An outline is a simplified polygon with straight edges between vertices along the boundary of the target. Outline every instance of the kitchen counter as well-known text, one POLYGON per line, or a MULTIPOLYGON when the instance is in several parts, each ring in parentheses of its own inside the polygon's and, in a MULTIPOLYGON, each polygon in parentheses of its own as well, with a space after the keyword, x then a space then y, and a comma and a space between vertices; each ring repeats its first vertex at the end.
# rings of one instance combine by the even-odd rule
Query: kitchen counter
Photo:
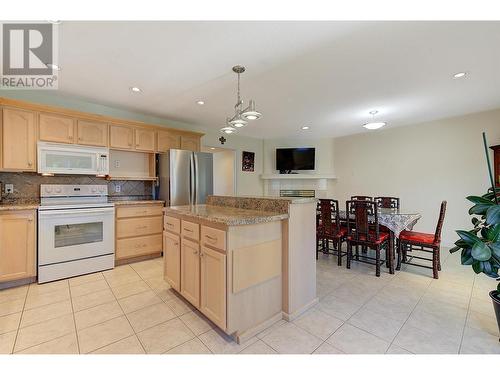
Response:
POLYGON ((115 206, 126 205, 136 205, 155 204, 160 204, 164 205, 166 201, 156 200, 120 200, 110 199, 109 201, 115 205, 115 206))
POLYGON ((38 209, 39 205, 39 202, 35 201, 18 201, 20 202, 12 201, 2 201, 4 202, 0 202, 0 211, 10 211, 29 210, 38 209))
POLYGON ((283 220, 288 218, 288 214, 276 212, 255 210, 245 209, 226 206, 206 205, 185 205, 183 206, 173 206, 165 208, 164 210, 166 214, 173 214, 182 215, 194 218, 205 220, 210 222, 224 224, 228 226, 245 225, 250 225, 275 221, 283 220))

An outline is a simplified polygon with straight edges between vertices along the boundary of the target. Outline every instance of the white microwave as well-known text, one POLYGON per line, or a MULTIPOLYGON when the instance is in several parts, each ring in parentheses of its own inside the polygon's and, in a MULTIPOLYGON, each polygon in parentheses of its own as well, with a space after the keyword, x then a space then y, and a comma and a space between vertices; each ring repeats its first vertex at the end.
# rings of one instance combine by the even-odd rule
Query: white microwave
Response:
POLYGON ((76 145, 70 145, 42 142, 38 142, 37 147, 37 154, 38 158, 37 173, 49 175, 56 174, 79 174, 88 175, 105 176, 109 174, 109 149, 102 147, 95 147, 76 145))

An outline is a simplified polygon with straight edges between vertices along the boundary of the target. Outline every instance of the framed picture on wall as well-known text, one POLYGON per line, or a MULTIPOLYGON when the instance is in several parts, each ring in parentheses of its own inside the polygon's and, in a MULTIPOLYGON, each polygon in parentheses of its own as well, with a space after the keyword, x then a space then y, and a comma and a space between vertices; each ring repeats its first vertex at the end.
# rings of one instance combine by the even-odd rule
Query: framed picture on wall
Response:
POLYGON ((249 172, 254 172, 255 152, 243 151, 242 154, 242 171, 249 172))

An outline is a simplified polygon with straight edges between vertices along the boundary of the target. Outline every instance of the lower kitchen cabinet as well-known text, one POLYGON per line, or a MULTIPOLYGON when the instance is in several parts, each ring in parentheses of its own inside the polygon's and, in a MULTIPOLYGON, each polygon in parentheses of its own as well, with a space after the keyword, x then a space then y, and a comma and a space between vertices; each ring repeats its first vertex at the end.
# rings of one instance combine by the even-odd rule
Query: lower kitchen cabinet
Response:
POLYGON ((181 261, 180 248, 180 240, 179 236, 165 231, 163 234, 163 241, 164 261, 165 265, 164 270, 164 276, 165 280, 169 283, 171 287, 180 292, 180 265, 181 261))
POLYGON ((201 263, 200 277, 201 275, 200 308, 201 312, 222 329, 225 330, 226 326, 226 255, 218 251, 213 250, 207 247, 202 247, 200 255, 201 263))
POLYGON ((10 211, 0 212, 0 282, 4 282, 34 277, 36 276, 36 211, 32 210, 28 211, 10 211))
POLYGON ((181 287, 180 291, 182 296, 183 296, 193 305, 198 308, 200 307, 200 258, 199 254, 200 246, 198 243, 183 238, 181 242, 181 287))

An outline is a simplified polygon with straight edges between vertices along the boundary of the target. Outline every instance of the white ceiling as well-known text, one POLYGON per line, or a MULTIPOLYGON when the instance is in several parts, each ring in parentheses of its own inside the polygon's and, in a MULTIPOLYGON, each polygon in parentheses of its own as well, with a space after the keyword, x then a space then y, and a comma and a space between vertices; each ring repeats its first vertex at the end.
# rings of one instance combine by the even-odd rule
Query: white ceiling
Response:
POLYGON ((263 118, 238 131, 243 135, 264 138, 296 136, 340 136, 368 131, 360 126, 370 119, 369 110, 379 110, 376 120, 388 121, 388 127, 400 126, 500 107, 500 22, 225 22, 63 22, 60 26, 59 60, 60 68, 59 93, 218 130, 224 125, 225 118, 233 113, 236 93, 236 75, 230 71, 235 64, 246 65, 247 71, 242 76, 242 94, 244 101, 254 98, 263 118), (465 79, 452 79, 452 75, 460 71, 470 72, 465 79), (132 94, 129 89, 132 85, 143 89, 142 94, 132 94), (303 124, 312 127, 308 132, 299 129, 303 124), (200 98, 206 103, 203 107, 195 104, 200 98))

